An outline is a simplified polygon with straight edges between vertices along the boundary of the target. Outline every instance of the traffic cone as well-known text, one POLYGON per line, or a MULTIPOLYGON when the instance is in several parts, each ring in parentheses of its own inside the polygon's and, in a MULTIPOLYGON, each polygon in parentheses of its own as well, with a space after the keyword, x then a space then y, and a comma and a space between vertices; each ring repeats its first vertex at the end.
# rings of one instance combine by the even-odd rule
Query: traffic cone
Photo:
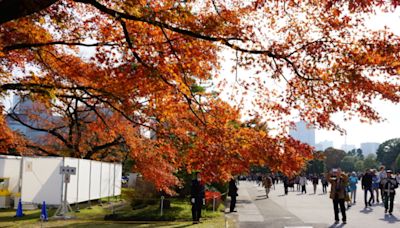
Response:
POLYGON ((14 217, 20 217, 24 216, 22 208, 22 203, 20 198, 19 200, 17 209, 16 214, 14 217))
POLYGON ((43 221, 48 221, 48 216, 45 202, 44 200, 42 206, 41 210, 41 214, 40 219, 43 221))

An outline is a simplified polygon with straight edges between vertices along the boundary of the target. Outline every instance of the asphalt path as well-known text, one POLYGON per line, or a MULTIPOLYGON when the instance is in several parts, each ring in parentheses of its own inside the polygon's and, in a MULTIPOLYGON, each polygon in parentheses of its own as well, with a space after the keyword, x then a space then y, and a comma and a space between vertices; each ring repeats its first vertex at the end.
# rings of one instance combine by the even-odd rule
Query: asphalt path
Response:
MULTIPOLYGON (((319 185, 315 195, 310 182, 307 186, 307 194, 302 194, 299 192, 290 190, 287 196, 284 193, 283 185, 279 184, 275 186, 275 190, 271 190, 268 198, 266 198, 264 188, 256 185, 256 182, 241 181, 238 186, 237 212, 231 213, 226 213, 226 216, 236 221, 237 227, 250 228, 268 227, 272 228, 320 228, 327 227, 332 228, 336 227, 361 228, 373 228, 400 227, 400 198, 395 198, 394 212, 392 216, 384 213, 384 208, 382 203, 376 203, 369 207, 365 208, 364 199, 364 193, 359 185, 357 189, 356 204, 347 209, 347 224, 334 224, 334 217, 332 201, 327 194, 322 194, 322 186, 319 185)), ((397 190, 396 197, 400 197, 400 190, 397 190)))

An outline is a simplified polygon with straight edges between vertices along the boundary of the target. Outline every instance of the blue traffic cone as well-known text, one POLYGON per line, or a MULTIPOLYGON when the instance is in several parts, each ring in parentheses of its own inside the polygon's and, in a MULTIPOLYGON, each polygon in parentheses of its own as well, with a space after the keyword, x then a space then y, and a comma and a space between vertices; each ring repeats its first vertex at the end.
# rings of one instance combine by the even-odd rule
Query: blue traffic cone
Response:
POLYGON ((44 200, 42 206, 41 211, 41 215, 40 217, 42 221, 48 221, 48 216, 45 202, 44 200))
POLYGON ((22 203, 20 198, 18 204, 18 205, 15 217, 20 217, 24 216, 22 208, 22 203))

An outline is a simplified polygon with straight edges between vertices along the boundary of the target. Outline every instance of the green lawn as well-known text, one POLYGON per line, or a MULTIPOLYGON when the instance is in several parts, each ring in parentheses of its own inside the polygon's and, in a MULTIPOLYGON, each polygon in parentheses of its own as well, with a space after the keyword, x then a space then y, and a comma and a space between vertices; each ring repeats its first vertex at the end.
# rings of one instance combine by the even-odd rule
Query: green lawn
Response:
MULTIPOLYGON (((150 205, 144 208, 136 210, 132 210, 129 204, 114 202, 117 216, 125 221, 104 221, 104 216, 111 213, 111 207, 109 204, 97 205, 92 206, 92 209, 85 208, 81 209, 79 213, 75 213, 76 218, 68 220, 55 220, 51 218, 49 222, 44 222, 43 227, 130 227, 172 227, 176 228, 181 227, 225 227, 225 219, 222 212, 215 212, 203 210, 203 216, 202 223, 197 225, 192 225, 190 205, 188 202, 180 200, 172 200, 170 209, 164 211, 164 215, 160 216, 160 211, 157 205, 150 205), (168 221, 160 221, 162 220, 170 220, 168 221)), ((8 210, 0 209, 0 227, 22 227, 26 228, 33 227, 41 227, 40 218, 40 210, 24 211, 25 216, 21 218, 14 218, 15 210, 8 210)), ((54 214, 55 209, 50 209, 48 212, 50 218, 54 214)))
MULTIPOLYGON (((147 221, 151 220, 152 221, 191 221, 191 205, 187 202, 183 200, 173 199, 171 201, 171 208, 163 210, 163 214, 161 217, 159 206, 158 204, 154 205, 149 205, 144 208, 132 210, 127 206, 118 212, 116 213, 118 218, 121 220, 126 220, 147 221)), ((202 213, 203 218, 212 218, 220 216, 222 214, 219 212, 212 212, 212 210, 203 210, 202 213)), ((220 206, 219 211, 223 210, 220 206)))

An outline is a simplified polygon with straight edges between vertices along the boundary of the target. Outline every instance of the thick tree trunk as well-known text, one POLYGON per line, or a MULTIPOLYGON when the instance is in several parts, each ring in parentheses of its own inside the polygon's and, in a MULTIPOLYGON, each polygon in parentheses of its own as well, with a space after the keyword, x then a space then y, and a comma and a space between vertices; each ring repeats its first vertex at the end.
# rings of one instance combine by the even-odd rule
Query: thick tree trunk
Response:
POLYGON ((59 0, 0 0, 0 25, 6 22, 26 16, 42 10, 48 7, 58 1, 59 0))

